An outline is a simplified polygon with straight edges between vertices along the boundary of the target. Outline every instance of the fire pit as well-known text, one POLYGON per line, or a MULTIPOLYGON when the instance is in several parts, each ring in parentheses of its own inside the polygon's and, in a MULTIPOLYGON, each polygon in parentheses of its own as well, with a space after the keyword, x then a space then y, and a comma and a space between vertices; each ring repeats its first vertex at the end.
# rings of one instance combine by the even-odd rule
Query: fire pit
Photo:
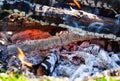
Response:
MULTIPOLYGON (((101 6, 97 8, 97 7, 94 8, 93 6, 83 5, 83 3, 79 4, 79 1, 73 0, 73 3, 69 2, 68 1, 64 2, 65 7, 61 6, 62 5, 57 6, 57 4, 63 4, 58 0, 53 4, 45 4, 45 2, 37 2, 35 1, 34 5, 30 2, 26 0, 24 1, 13 1, 15 0, 5 1, 0 1, 0 2, 4 4, 0 6, 1 9, 0 14, 2 16, 0 20, 0 73, 0 80, 3 81, 3 75, 8 76, 10 75, 9 79, 15 77, 15 81, 23 76, 22 78, 32 79, 36 81, 42 81, 45 79, 52 81, 55 79, 55 81, 61 80, 62 81, 69 81, 92 80, 97 77, 102 77, 99 75, 106 76, 119 76, 120 72, 119 70, 120 64, 120 29, 119 14, 115 16, 114 12, 111 12, 111 9, 104 7, 106 9, 102 9, 101 6), (105 15, 101 14, 102 10, 108 11, 110 14, 105 15), (10 5, 9 9, 4 5, 10 5), (67 9, 65 9, 69 6, 73 6, 67 9), (25 9, 21 9, 24 5, 25 9), (97 12, 88 11, 90 10, 96 11, 97 12), (17 10, 13 8, 16 6, 17 10), (114 14, 115 18, 112 18, 114 14), (22 5, 21 7, 18 6, 22 5), (49 6, 51 5, 54 7, 49 6)), ((120 10, 114 6, 113 9, 115 9, 117 14, 120 10)), ((112 5, 114 4, 109 4, 112 5)))

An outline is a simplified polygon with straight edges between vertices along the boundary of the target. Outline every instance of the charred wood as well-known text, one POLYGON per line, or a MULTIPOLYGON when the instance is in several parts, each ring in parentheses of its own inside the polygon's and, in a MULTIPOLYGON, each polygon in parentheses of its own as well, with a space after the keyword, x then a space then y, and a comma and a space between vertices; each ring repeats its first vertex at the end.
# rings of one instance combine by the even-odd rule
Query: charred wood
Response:
MULTIPOLYGON (((115 10, 115 11, 120 13, 120 9, 119 4, 120 6, 120 1, 118 0, 112 0, 114 1, 108 0, 76 0, 79 4, 88 6, 93 7, 103 8, 106 9, 115 10)), ((59 7, 64 7, 62 6, 66 7, 68 5, 65 3, 72 3, 70 2, 74 3, 74 1, 72 0, 42 0, 44 1, 38 0, 33 0, 29 1, 32 3, 33 2, 40 4, 46 5, 51 6, 49 5, 59 7)))
MULTIPOLYGON (((47 6, 43 6, 39 5, 36 7, 40 8, 37 10, 36 8, 36 14, 29 16, 29 19, 32 20, 32 22, 26 23, 24 22, 21 24, 17 22, 12 23, 12 24, 8 22, 2 22, 1 20, 0 24, 1 22, 0 26, 1 24, 1 30, 5 29, 4 27, 6 27, 6 31, 7 30, 19 30, 27 28, 37 28, 44 27, 50 25, 54 27, 60 27, 67 28, 71 30, 79 31, 81 36, 81 34, 84 35, 90 35, 99 36, 105 38, 109 38, 113 39, 118 40, 120 39, 118 36, 119 36, 120 28, 119 24, 120 24, 119 20, 119 15, 115 17, 118 19, 113 19, 99 16, 89 13, 85 12, 81 10, 75 10, 73 9, 69 10, 65 10, 58 8, 51 7, 47 6), (35 21, 39 21, 37 22, 33 22, 33 19, 35 21), (92 32, 94 33, 91 33, 92 32)), ((75 31, 71 31, 73 32, 75 31)))
MULTIPOLYGON (((76 33, 80 35, 90 35, 98 37, 107 38, 113 39, 117 41, 120 40, 120 37, 116 37, 119 36, 120 29, 119 26, 119 16, 117 16, 117 19, 112 19, 95 15, 90 13, 85 12, 81 10, 80 11, 72 9, 73 10, 65 10, 58 8, 51 7, 47 6, 42 6, 39 10, 35 11, 40 13, 37 15, 33 14, 39 19, 34 19, 35 18, 31 15, 29 19, 31 20, 29 21, 27 20, 21 23, 20 20, 17 20, 13 22, 9 21, 0 21, 0 29, 3 30, 10 30, 17 31, 24 30, 30 28, 36 28, 45 29, 50 26, 54 28, 59 27, 67 28, 74 33, 76 33), (34 20, 34 22, 32 21, 34 20), (36 22, 37 21, 39 22, 36 22)), ((40 6, 41 5, 37 6, 40 7, 40 6)), ((10 19, 5 19, 8 20, 10 19)))
POLYGON ((93 38, 97 38, 93 36, 87 36, 89 35, 85 36, 82 36, 71 33, 66 33, 64 34, 63 34, 59 36, 55 36, 45 39, 35 40, 31 40, 23 42, 23 44, 17 44, 9 45, 7 46, 7 50, 8 54, 14 54, 18 53, 17 48, 18 47, 20 47, 24 52, 28 52, 34 50, 43 50, 59 46, 73 42, 78 41, 89 40, 93 38))
POLYGON ((103 8, 110 9, 112 9, 119 12, 120 14, 120 7, 119 4, 120 6, 120 1, 118 0, 111 0, 113 1, 109 0, 78 0, 81 4, 90 6, 103 8))
MULTIPOLYGON (((118 32, 120 31, 119 29, 120 29, 119 23, 120 24, 118 16, 117 19, 108 18, 100 16, 95 15, 81 10, 73 10, 75 9, 68 10, 57 8, 46 6, 40 6, 40 5, 36 7, 36 16, 38 13, 38 17, 41 17, 41 20, 45 21, 51 24, 55 23, 53 24, 58 25, 63 24, 65 25, 72 26, 72 28, 76 28, 83 29, 87 31, 95 32, 100 33, 106 33, 109 34, 107 33, 111 34, 109 33, 116 34, 118 36, 119 36, 118 32), (118 23, 115 22, 118 21, 118 23), (117 29, 119 30, 116 30, 117 29)), ((39 22, 39 19, 38 20, 39 22)))
POLYGON ((43 75, 52 75, 53 70, 54 71, 56 63, 57 63, 60 58, 57 52, 58 51, 50 51, 43 61, 39 64, 35 65, 33 65, 33 67, 35 71, 36 74, 40 76, 43 75))
POLYGON ((83 41, 87 40, 90 41, 91 44, 96 44, 100 46, 102 46, 100 47, 108 51, 110 51, 119 52, 120 48, 120 41, 114 41, 110 39, 106 39, 100 38, 99 40, 99 37, 86 35, 87 36, 82 36, 71 33, 65 33, 58 36, 55 36, 45 39, 36 40, 32 40, 26 41, 21 44, 17 44, 9 45, 7 46, 7 50, 8 54, 14 54, 18 53, 17 48, 18 47, 20 47, 24 52, 28 52, 34 50, 45 50, 51 48, 53 48, 59 46, 63 46, 73 42, 79 41, 83 41))

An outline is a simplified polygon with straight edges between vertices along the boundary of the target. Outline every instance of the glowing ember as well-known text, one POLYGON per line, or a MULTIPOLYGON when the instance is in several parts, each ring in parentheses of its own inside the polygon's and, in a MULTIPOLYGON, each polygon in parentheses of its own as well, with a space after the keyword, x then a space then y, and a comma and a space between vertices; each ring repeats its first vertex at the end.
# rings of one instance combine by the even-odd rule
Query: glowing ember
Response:
POLYGON ((10 19, 11 22, 14 22, 14 19, 10 19))
POLYGON ((29 40, 42 39, 43 39, 47 38, 51 36, 49 33, 49 32, 42 31, 37 29, 27 29, 27 30, 19 32, 19 33, 14 34, 11 38, 13 41, 17 41, 18 40, 22 41, 29 40))
POLYGON ((73 0, 73 1, 78 8, 80 9, 81 7, 79 3, 75 0, 73 0))
POLYGON ((12 14, 9 19, 9 21, 14 22, 15 20, 14 16, 12 14))
POLYGON ((28 62, 27 63, 24 59, 25 56, 22 50, 18 47, 18 51, 19 51, 18 57, 22 63, 22 67, 24 67, 26 65, 30 67, 32 67, 32 64, 28 62))

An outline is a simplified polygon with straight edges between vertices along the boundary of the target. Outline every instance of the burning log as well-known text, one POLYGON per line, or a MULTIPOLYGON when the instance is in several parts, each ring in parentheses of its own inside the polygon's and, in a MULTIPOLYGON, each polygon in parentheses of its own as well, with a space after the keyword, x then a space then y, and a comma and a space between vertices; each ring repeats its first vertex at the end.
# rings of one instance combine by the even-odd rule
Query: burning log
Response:
POLYGON ((49 52, 49 53, 43 61, 39 64, 33 66, 34 69, 35 67, 35 70, 37 74, 37 75, 41 76, 42 75, 52 75, 53 70, 55 69, 56 63, 57 63, 59 59, 59 55, 58 55, 57 51, 54 50, 54 51, 49 52), (36 68, 37 68, 37 69, 36 70, 36 68))
POLYGON ((108 38, 118 40, 120 39, 119 37, 116 37, 116 35, 119 36, 120 29, 119 24, 120 24, 119 21, 119 15, 115 17, 118 19, 113 19, 99 16, 80 10, 73 10, 75 9, 68 10, 57 8, 46 6, 39 5, 35 5, 35 9, 34 14, 29 16, 29 19, 32 20, 34 19, 36 21, 45 21, 43 24, 43 22, 38 23, 38 22, 27 23, 23 23, 18 26, 19 24, 18 22, 11 24, 7 24, 1 21, 0 24, 1 22, 0 26, 1 24, 1 30, 5 29, 4 28, 4 23, 7 28, 7 30, 19 30, 27 28, 34 28, 32 27, 36 28, 45 27, 49 25, 53 26, 54 27, 60 27, 67 28, 71 30, 76 30, 71 32, 76 32, 76 31, 80 32, 79 35, 90 35, 99 36, 104 38, 108 38), (22 26, 22 27, 19 26, 23 25, 22 26), (95 31, 97 33, 94 33, 95 31), (91 33, 92 31, 93 33, 91 33), (44 27, 43 25, 44 24, 44 27), (91 32, 88 32, 89 31, 91 32))
POLYGON ((57 2, 57 4, 63 4, 72 2, 76 4, 75 5, 79 8, 80 5, 79 4, 79 3, 83 5, 91 6, 94 7, 98 7, 108 9, 112 9, 118 11, 120 11, 120 6, 119 8, 120 2, 119 0, 110 1, 112 0, 104 0, 106 1, 102 0, 41 0, 43 1, 39 0, 34 0, 26 1, 28 0, 23 1, 19 1, 11 0, 9 1, 2 1, 0 2, 4 4, 2 5, 0 5, 2 9, 14 9, 15 7, 20 10, 22 10, 28 12, 29 12, 30 9, 31 11, 31 7, 32 3, 34 3, 50 6, 55 6, 57 2), (20 6, 22 7, 19 7, 20 6))
POLYGON ((112 0, 78 0, 81 4, 89 6, 98 7, 102 8, 111 9, 115 10, 119 12, 120 11, 120 7, 119 4, 120 6, 120 1, 118 0, 110 1, 112 0))
POLYGON ((28 28, 30 29, 33 28, 40 28, 41 25, 35 22, 25 22, 21 23, 17 22, 12 23, 14 22, 4 21, 0 21, 0 31, 8 30, 9 31, 17 31, 24 30, 28 28))
MULTIPOLYGON (((39 14, 38 17, 42 17, 42 19, 43 19, 47 22, 52 25, 54 22, 54 25, 61 27, 70 29, 71 30, 76 30, 71 32, 77 32, 77 35, 79 31, 79 35, 90 35, 99 36, 105 38, 109 38, 110 36, 110 39, 114 39, 114 37, 116 41, 116 36, 119 36, 120 28, 119 23, 120 25, 119 20, 118 16, 119 17, 118 15, 117 19, 113 19, 99 16, 89 13, 85 12, 81 10, 77 11, 79 10, 70 9, 72 10, 65 10, 57 8, 45 6, 37 5, 36 8, 36 14, 39 14), (90 33, 92 32, 97 32, 95 33, 90 33), (85 30, 82 30, 83 29, 85 30), (91 32, 88 32, 89 31, 91 32)), ((118 37, 117 38, 118 41, 120 38, 118 37)))
POLYGON ((119 24, 119 19, 118 17, 120 16, 117 16, 117 19, 112 19, 104 17, 99 16, 89 13, 85 12, 81 10, 80 11, 72 9, 73 10, 65 10, 57 8, 45 6, 38 5, 40 6, 35 6, 41 9, 37 10, 36 9, 36 13, 39 13, 39 15, 33 15, 37 17, 37 19, 35 18, 31 15, 30 17, 35 20, 39 21, 38 17, 39 18, 40 16, 40 21, 46 21, 45 23, 41 22, 40 23, 31 21, 28 23, 22 23, 22 28, 21 25, 20 26, 18 22, 17 22, 10 24, 11 23, 7 22, 9 24, 5 24, 7 23, 1 21, 0 23, 1 27, 0 29, 2 30, 4 29, 4 25, 6 26, 6 30, 20 30, 28 28, 39 28, 44 29, 44 27, 48 27, 50 24, 52 28, 53 27, 60 27, 67 28, 71 30, 75 30, 71 32, 75 32, 74 33, 76 32, 80 34, 78 35, 91 35, 98 36, 100 37, 113 39, 118 40, 120 39, 120 38, 115 36, 117 35, 118 37, 119 36, 120 29, 119 26, 120 22, 119 24), (99 34, 101 33, 107 33, 105 34, 99 34), (92 32, 87 32, 90 31, 92 32), (96 32, 98 33, 93 33, 96 32), (115 34, 116 34, 116 35, 113 35, 115 34), (43 25, 44 23, 44 26, 43 25), (82 30, 83 29, 85 30, 82 30))
POLYGON ((28 52, 34 50, 44 50, 49 48, 53 48, 54 47, 59 46, 73 42, 78 41, 89 40, 93 38, 97 38, 93 36, 82 36, 71 33, 64 33, 59 36, 53 36, 49 38, 45 39, 36 40, 32 40, 26 41, 21 44, 17 44, 9 45, 7 46, 7 50, 8 54, 14 54, 18 53, 17 48, 18 47, 20 47, 24 52, 28 52))
POLYGON ((41 5, 37 5, 36 7, 36 11, 34 12, 39 13, 41 13, 37 16, 41 17, 39 16, 43 16, 45 20, 49 23, 55 23, 57 26, 57 24, 59 25, 64 23, 58 21, 62 21, 67 25, 71 26, 75 28, 82 28, 81 26, 87 26, 89 27, 85 27, 82 29, 85 29, 89 31, 92 31, 92 29, 96 28, 95 32, 102 33, 100 32, 115 33, 116 30, 113 28, 119 28, 119 25, 117 24, 120 24, 120 23, 117 23, 116 24, 115 19, 108 18, 99 16, 89 13, 85 12, 81 10, 77 11, 79 10, 73 10, 75 9, 68 10, 51 7, 45 6, 42 7, 41 5), (97 31, 96 25, 97 26, 99 31, 97 31), (57 22, 56 20, 57 18, 57 22))
MULTIPOLYGON (((17 44, 9 45, 7 46, 7 50, 8 54, 15 54, 19 51, 15 50, 18 46, 19 47, 25 52, 28 52, 34 50, 44 50, 55 47, 69 44, 69 43, 77 41, 83 41, 87 40, 90 41, 91 44, 95 44, 99 45, 106 50, 109 51, 119 52, 120 47, 118 46, 120 46, 120 42, 118 41, 112 41, 108 39, 109 40, 105 39, 95 39, 98 37, 90 36, 81 36, 71 33, 65 33, 63 34, 59 35, 61 36, 55 36, 45 39, 36 40, 32 40, 26 41, 21 44, 17 44)), ((76 49, 76 45, 75 48, 73 45, 72 48, 69 50, 74 50, 76 49)))
MULTIPOLYGON (((106 24, 105 27, 108 26, 106 27, 111 26, 113 27, 114 25, 115 24, 113 19, 105 18, 101 17, 88 13, 81 10, 80 11, 74 10, 69 11, 71 10, 65 10, 57 8, 46 6, 44 6, 36 4, 34 7, 35 7, 35 11, 34 9, 32 12, 35 16, 34 12, 35 13, 39 14, 40 19, 45 19, 45 21, 49 21, 52 19, 48 20, 47 18, 51 17, 55 18, 53 19, 51 20, 56 21, 54 19, 58 19, 59 21, 61 18, 61 22, 63 20, 64 21, 61 17, 67 18, 63 16, 65 16, 69 15, 70 17, 70 19, 74 19, 75 16, 77 22, 77 20, 80 22, 76 24, 78 24, 81 23, 85 25, 88 25, 94 22, 104 22, 106 24), (40 16, 46 16, 44 17, 40 18, 42 17, 40 16), (79 21, 80 18, 82 20, 79 21), (74 16, 73 18, 72 15, 73 16, 74 16)), ((71 20, 72 23, 74 20, 71 20)), ((57 23, 60 24, 60 21, 57 23)), ((52 22, 50 23, 54 23, 56 22, 52 22)))
MULTIPOLYGON (((112 0, 77 0, 77 1, 79 4, 88 6, 93 7, 97 7, 102 8, 109 9, 113 10, 112 9, 118 12, 120 11, 120 6, 119 8, 120 2, 119 0, 110 1, 112 0)), ((73 0, 60 0, 62 3, 69 3, 75 1, 73 0)), ((59 0, 58 0, 58 1, 59 1, 59 0)))

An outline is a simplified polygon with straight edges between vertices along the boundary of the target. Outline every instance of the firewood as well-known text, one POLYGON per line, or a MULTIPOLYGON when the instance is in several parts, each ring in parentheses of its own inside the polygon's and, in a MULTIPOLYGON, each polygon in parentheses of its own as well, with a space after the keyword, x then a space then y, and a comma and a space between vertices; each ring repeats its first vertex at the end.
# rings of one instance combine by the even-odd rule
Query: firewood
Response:
POLYGON ((18 53, 17 48, 18 47, 20 47, 24 52, 28 52, 34 50, 43 50, 51 48, 58 46, 59 46, 73 42, 78 41, 89 40, 97 37, 91 36, 82 36, 71 33, 65 33, 67 34, 62 34, 59 36, 55 36, 45 39, 36 40, 32 40, 26 41, 21 44, 17 44, 9 45, 7 46, 7 50, 8 54, 14 54, 18 53))
MULTIPOLYGON (((70 29, 74 29, 82 31, 84 31, 79 29, 83 29, 87 31, 86 32, 88 31, 93 32, 97 32, 99 35, 100 33, 108 35, 109 34, 113 34, 113 36, 119 36, 120 28, 119 24, 120 25, 119 19, 118 17, 120 16, 115 17, 118 19, 115 19, 99 16, 86 12, 82 10, 75 10, 73 9, 69 10, 57 8, 46 6, 37 5, 35 13, 36 11, 36 14, 33 14, 41 18, 41 20, 38 19, 38 21, 39 21, 43 20, 52 25, 53 25, 53 22, 55 26, 57 26, 62 27, 70 29)), ((32 18, 34 19, 33 16, 32 18)), ((36 18, 35 20, 37 20, 36 18)))
MULTIPOLYGON (((76 10, 72 9, 70 10, 66 10, 58 8, 51 7, 47 6, 43 6, 39 5, 36 7, 40 8, 34 12, 36 12, 36 15, 35 13, 33 18, 33 15, 29 16, 30 22, 31 23, 22 23, 22 25, 18 25, 20 24, 17 22, 16 22, 12 24, 11 25, 8 21, 7 23, 8 23, 7 25, 6 23, 1 21, 0 24, 1 22, 0 27, 2 31, 4 28, 4 23, 7 30, 19 30, 27 28, 40 28, 44 29, 44 27, 49 26, 58 27, 69 28, 67 29, 78 31, 83 33, 80 34, 89 35, 100 36, 101 38, 101 36, 105 38, 109 38, 117 40, 119 40, 120 38, 116 36, 119 36, 120 28, 119 23, 120 25, 119 20, 119 18, 117 19, 113 19, 99 16, 80 10, 76 10), (85 30, 80 30, 83 29, 85 30), (92 34, 90 33, 93 32, 92 34), (93 33, 96 32, 98 33, 93 33), (32 19, 32 23, 31 21, 32 19), (43 22, 44 21, 46 22, 43 22), (21 26, 23 27, 20 27, 21 26), (91 32, 88 32, 89 31, 91 32)), ((118 17, 120 16, 116 16, 118 17)))
MULTIPOLYGON (((46 21, 48 25, 49 24, 52 24, 53 26, 53 22, 55 26, 57 26, 61 24, 63 24, 74 27, 75 28, 81 28, 89 31, 101 33, 101 32, 107 33, 105 32, 110 33, 117 34, 117 36, 119 36, 120 28, 119 16, 116 16, 117 19, 113 19, 99 16, 93 14, 80 10, 75 10, 73 9, 69 10, 63 9, 47 6, 37 4, 37 5, 34 6, 35 9, 33 11, 29 11, 33 13, 33 15, 31 15, 32 19, 37 20, 41 22, 42 21, 46 21), (82 27, 85 26, 87 27, 82 27), (97 27, 99 28, 96 28, 97 27)), ((7 26, 6 23, 1 23, 1 29, 5 29, 2 27, 7 26)), ((26 26, 26 23, 16 23, 22 25, 23 28, 29 26, 26 26)), ((40 27, 40 26, 42 23, 41 24, 35 23, 35 27, 40 27)), ((24 3, 28 4, 25 2, 24 2, 24 3)), ((15 24, 11 25, 14 27, 13 25, 15 24)), ((94 0, 93 2, 95 2, 94 0)))
MULTIPOLYGON (((120 10, 120 6, 119 8, 120 2, 119 0, 111 0, 113 1, 109 0, 75 0, 78 1, 79 4, 88 6, 92 7, 96 7, 108 9, 115 10, 119 12, 120 10)), ((65 3, 63 4, 73 2, 73 0, 59 0, 57 1, 61 1, 61 3, 65 3)), ((59 2, 58 3, 59 5, 59 2)), ((55 4, 55 3, 54 2, 54 4, 55 4)))
POLYGON ((119 4, 120 6, 120 1, 118 0, 111 0, 113 1, 109 0, 78 0, 81 4, 89 6, 98 7, 102 8, 111 9, 115 10, 119 12, 120 11, 120 7, 119 4))

